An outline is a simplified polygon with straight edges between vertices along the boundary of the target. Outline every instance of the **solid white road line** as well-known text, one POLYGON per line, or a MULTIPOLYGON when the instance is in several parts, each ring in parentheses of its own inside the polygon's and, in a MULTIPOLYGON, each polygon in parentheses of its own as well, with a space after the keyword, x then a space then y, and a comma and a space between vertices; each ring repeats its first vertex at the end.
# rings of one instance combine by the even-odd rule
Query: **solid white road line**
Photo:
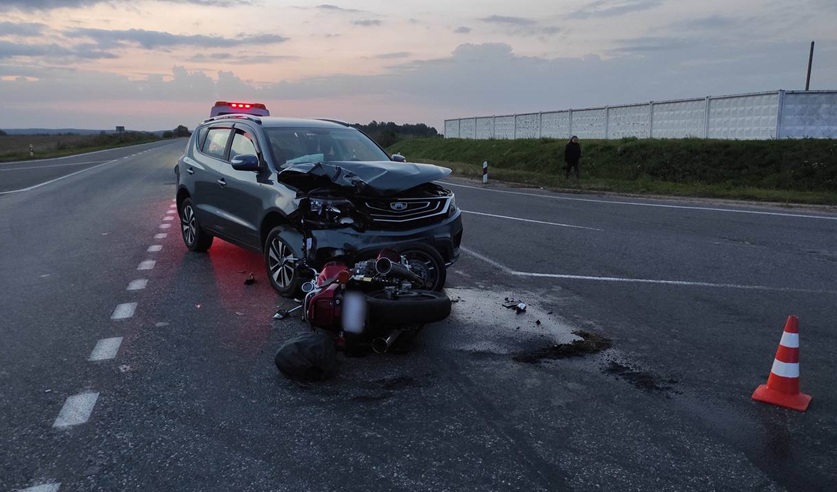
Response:
POLYGON ((123 339, 122 337, 115 337, 99 340, 96 345, 88 360, 93 361, 107 360, 115 358, 119 348, 123 339))
POLYGON ((718 288, 786 292, 836 295, 837 291, 775 287, 763 286, 732 284, 671 280, 664 280, 633 278, 588 276, 563 274, 554 274, 516 271, 494 260, 461 246, 461 251, 482 261, 510 275, 522 277, 593 281, 617 283, 635 283, 682 286, 718 288))
POLYGON ((94 392, 88 392, 68 397, 58 416, 53 424, 54 428, 65 428, 85 423, 89 419, 100 393, 94 392))
POLYGON ((519 192, 507 190, 499 190, 447 182, 443 182, 445 186, 449 186, 498 193, 518 195, 558 200, 584 202, 605 204, 621 206, 636 206, 662 208, 692 210, 696 211, 719 212, 773 216, 827 220, 837 220, 837 216, 813 215, 778 212, 744 210, 710 207, 706 207, 679 205, 675 205, 620 201, 614 201, 599 199, 578 198, 544 194, 519 192))
POLYGON ((167 233, 157 233, 159 234, 155 234, 154 239, 163 239, 167 238, 167 233))
POLYGON ((147 252, 158 252, 162 250, 162 245, 151 245, 147 250, 147 252))
POLYGON ((0 195, 22 192, 30 191, 41 187, 76 175, 85 172, 98 168, 117 161, 113 160, 72 173, 52 180, 25 188, 0 192, 0 195))
POLYGON ((137 269, 138 270, 149 270, 153 269, 156 263, 154 260, 145 260, 140 263, 137 269))
POLYGON ((462 210, 463 213, 511 220, 555 226, 588 230, 597 231, 603 231, 603 229, 594 228, 581 226, 558 223, 535 220, 506 216, 485 213, 462 210))
POLYGON ((134 315, 137 305, 136 301, 133 303, 126 303, 118 305, 115 309, 111 317, 112 320, 118 320, 130 318, 134 315))
POLYGON ((60 483, 51 483, 49 484, 43 484, 30 487, 23 489, 18 490, 18 492, 58 492, 60 487, 60 483))
POLYGON ((146 279, 137 279, 130 282, 126 290, 130 291, 141 290, 146 288, 148 280, 146 279))

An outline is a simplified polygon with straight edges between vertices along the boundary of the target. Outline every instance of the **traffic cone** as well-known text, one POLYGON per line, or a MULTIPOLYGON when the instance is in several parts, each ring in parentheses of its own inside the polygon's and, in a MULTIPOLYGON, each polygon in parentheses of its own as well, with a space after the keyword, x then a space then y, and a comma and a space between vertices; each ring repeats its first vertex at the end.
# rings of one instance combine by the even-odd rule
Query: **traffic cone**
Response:
POLYGON ((798 318, 792 315, 788 317, 767 383, 758 387, 752 395, 752 399, 800 411, 805 411, 813 397, 801 393, 799 389, 799 339, 798 318))

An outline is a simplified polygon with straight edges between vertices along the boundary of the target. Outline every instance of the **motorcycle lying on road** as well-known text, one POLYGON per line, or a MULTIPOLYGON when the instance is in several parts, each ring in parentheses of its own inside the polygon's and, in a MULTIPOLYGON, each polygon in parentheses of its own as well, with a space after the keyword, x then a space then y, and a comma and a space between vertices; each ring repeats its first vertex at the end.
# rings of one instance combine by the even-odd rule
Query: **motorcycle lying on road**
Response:
POLYGON ((302 289, 304 296, 300 305, 290 310, 277 312, 275 319, 284 319, 295 311, 302 310, 303 318, 313 330, 320 329, 334 335, 338 349, 368 345, 377 353, 387 352, 398 339, 412 337, 426 324, 441 321, 449 315, 451 310, 451 301, 444 293, 424 288, 428 282, 424 269, 409 258, 393 249, 385 248, 373 259, 354 262, 332 261, 324 265, 320 271, 314 270, 314 279, 304 283, 302 289))

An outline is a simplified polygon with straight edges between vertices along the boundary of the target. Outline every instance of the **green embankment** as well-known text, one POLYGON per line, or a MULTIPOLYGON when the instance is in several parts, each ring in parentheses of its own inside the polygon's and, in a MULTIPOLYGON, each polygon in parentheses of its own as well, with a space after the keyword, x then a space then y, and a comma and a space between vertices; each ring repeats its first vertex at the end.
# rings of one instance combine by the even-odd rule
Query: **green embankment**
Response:
POLYGON ((460 176, 481 177, 482 161, 488 161, 490 179, 540 186, 584 190, 775 201, 788 203, 837 204, 837 140, 818 140, 814 139, 747 141, 690 139, 675 140, 635 139, 582 141, 581 180, 565 179, 563 173, 563 149, 566 141, 551 139, 496 140, 478 140, 431 138, 404 139, 389 147, 389 151, 402 153, 412 162, 430 162, 450 167, 460 176))

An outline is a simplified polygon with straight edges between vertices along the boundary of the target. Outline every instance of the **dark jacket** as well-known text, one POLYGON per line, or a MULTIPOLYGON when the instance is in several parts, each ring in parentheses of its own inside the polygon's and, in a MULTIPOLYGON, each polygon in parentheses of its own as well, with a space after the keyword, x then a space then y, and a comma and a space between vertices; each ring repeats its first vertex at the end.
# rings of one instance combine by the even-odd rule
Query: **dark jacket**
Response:
POLYGON ((564 152, 564 161, 570 163, 576 163, 580 160, 581 154, 581 148, 579 143, 570 141, 566 144, 564 152))

